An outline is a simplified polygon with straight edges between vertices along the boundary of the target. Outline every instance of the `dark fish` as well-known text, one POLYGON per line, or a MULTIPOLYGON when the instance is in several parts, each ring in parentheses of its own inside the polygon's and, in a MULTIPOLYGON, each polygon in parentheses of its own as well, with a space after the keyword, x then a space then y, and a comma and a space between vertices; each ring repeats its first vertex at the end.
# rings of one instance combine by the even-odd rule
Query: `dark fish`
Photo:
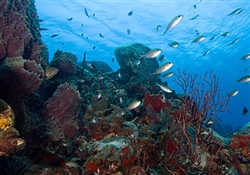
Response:
POLYGON ((50 36, 52 37, 50 38, 54 38, 60 35, 58 34, 54 34, 50 36))
POLYGON ((40 19, 39 18, 39 22, 44 22, 44 20, 40 19))
POLYGON ((179 46, 179 43, 175 41, 172 42, 167 44, 171 47, 174 48, 175 48, 179 46))
POLYGON ((44 28, 40 28, 40 31, 48 30, 50 29, 44 28))
POLYGON ((221 36, 227 37, 228 35, 229 37, 230 32, 226 31, 227 32, 224 32, 221 36))
POLYGON ((83 56, 83 60, 82 65, 83 72, 84 74, 84 69, 86 62, 86 53, 88 52, 85 52, 83 56))
POLYGON ((92 16, 95 17, 95 13, 94 12, 92 16))
POLYGON ((205 52, 204 53, 202 56, 205 56, 209 54, 210 52, 210 50, 208 50, 205 52))
POLYGON ((103 38, 103 35, 100 33, 99 32, 99 36, 103 38))
POLYGON ((64 45, 64 42, 61 44, 64 45))
POLYGON ((197 7, 197 5, 195 3, 193 7, 194 7, 195 10, 197 7))
POLYGON ((81 27, 83 27, 83 24, 81 24, 81 27))
POLYGON ((242 115, 246 115, 248 112, 248 110, 245 106, 242 111, 242 115))
POLYGON ((93 49, 97 48, 95 47, 97 46, 93 46, 93 49))
POLYGON ((245 9, 239 8, 237 8, 237 9, 233 11, 229 14, 226 16, 229 16, 239 14, 243 12, 244 10, 245 12, 245 9))
POLYGON ((127 29, 127 34, 130 35, 130 31, 131 30, 127 29))
POLYGON ((217 35, 215 35, 211 38, 209 39, 211 40, 215 40, 213 39, 217 38, 217 35))
POLYGON ((195 30, 195 34, 199 35, 199 31, 197 30, 195 30))
POLYGON ((236 38, 236 39, 229 43, 228 46, 232 45, 238 42, 239 40, 239 38, 236 38))
POLYGON ((128 16, 132 16, 133 14, 133 10, 129 12, 128 15, 128 16))
POLYGON ((67 19, 68 21, 72 21, 74 19, 72 17, 67 19))
POLYGON ((158 61, 164 61, 165 59, 164 60, 164 55, 160 55, 158 59, 158 61))
POLYGON ((200 16, 198 15, 196 15, 196 16, 188 20, 194 20, 198 17, 200 16))
POLYGON ((84 12, 87 17, 90 18, 90 16, 89 16, 86 8, 84 8, 84 12))
POLYGON ((112 58, 111 61, 114 62, 114 58, 112 58))
POLYGON ((157 32, 161 29, 161 25, 157 25, 156 30, 157 32))

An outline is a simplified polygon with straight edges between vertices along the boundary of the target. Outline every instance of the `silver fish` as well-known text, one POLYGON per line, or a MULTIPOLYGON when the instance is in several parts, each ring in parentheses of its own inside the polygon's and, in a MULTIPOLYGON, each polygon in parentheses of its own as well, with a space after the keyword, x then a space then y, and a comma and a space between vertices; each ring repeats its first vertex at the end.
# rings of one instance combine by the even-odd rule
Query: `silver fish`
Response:
POLYGON ((239 91, 238 90, 235 90, 231 91, 229 94, 228 92, 228 97, 232 97, 237 95, 239 91))
POLYGON ((157 25, 156 30, 157 32, 161 29, 161 25, 157 25))
POLYGON ((174 73, 173 72, 169 72, 165 74, 160 77, 166 78, 170 78, 169 77, 173 76, 174 73))
POLYGON ((227 31, 222 34, 220 35, 226 37, 230 35, 230 33, 231 32, 227 31))
POLYGON ((172 42, 167 44, 170 45, 168 46, 175 48, 179 46, 179 43, 175 41, 172 42))
POLYGON ((158 56, 162 51, 163 50, 156 48, 158 49, 154 49, 148 52, 144 55, 143 56, 143 57, 148 58, 154 58, 158 56))
POLYGON ((159 74, 168 70, 173 66, 173 63, 171 62, 167 62, 165 63, 158 68, 153 74, 159 74))
POLYGON ((171 20, 166 29, 164 33, 164 35, 165 35, 167 31, 173 28, 180 22, 183 17, 183 15, 179 15, 177 16, 171 20))
POLYGON ((197 37, 197 38, 193 40, 191 44, 193 43, 197 43, 202 41, 205 40, 205 36, 201 36, 197 37))
POLYGON ((141 101, 137 100, 132 101, 127 107, 127 110, 131 110, 137 108, 141 103, 141 101))
POLYGON ((229 43, 228 46, 232 45, 238 42, 239 40, 239 38, 236 38, 236 39, 229 43))
POLYGON ((215 35, 211 38, 209 39, 212 40, 213 40, 217 38, 217 35, 215 35))
POLYGON ((204 53, 202 56, 205 56, 209 54, 210 52, 210 50, 208 50, 205 52, 204 53))
POLYGON ((236 81, 238 82, 250 82, 250 75, 247 75, 242 77, 238 80, 236 81))
POLYGON ((229 16, 239 14, 243 12, 244 10, 245 12, 245 9, 239 8, 237 8, 237 9, 233 11, 229 14, 226 16, 229 16))
POLYGON ((157 83, 155 84, 160 87, 164 92, 171 93, 173 91, 166 85, 161 85, 157 83))
POLYGON ((250 57, 250 53, 247 54, 240 59, 243 61, 245 61, 249 59, 250 57))

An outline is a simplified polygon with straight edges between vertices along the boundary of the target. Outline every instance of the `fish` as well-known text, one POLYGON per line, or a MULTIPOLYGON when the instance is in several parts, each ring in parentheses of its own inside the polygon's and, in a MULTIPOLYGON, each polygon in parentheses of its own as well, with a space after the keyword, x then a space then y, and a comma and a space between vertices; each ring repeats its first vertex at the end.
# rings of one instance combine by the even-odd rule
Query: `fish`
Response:
POLYGON ((173 28, 180 22, 183 17, 183 15, 179 15, 177 16, 171 20, 166 29, 163 35, 165 35, 167 31, 173 28))
POLYGON ((132 101, 129 105, 128 105, 126 109, 129 110, 131 110, 137 108, 141 103, 141 101, 137 100, 132 101))
POLYGON ((41 19, 37 20, 40 22, 44 22, 45 21, 41 19))
POLYGON ((244 83, 250 82, 250 75, 245 75, 247 76, 244 76, 237 80, 237 82, 246 82, 244 83))
POLYGON ((245 61, 249 59, 250 57, 250 53, 248 53, 245 55, 241 58, 239 58, 243 61, 245 61))
POLYGON ((243 12, 244 11, 246 11, 244 10, 246 9, 238 8, 236 9, 226 16, 229 16, 239 14, 243 12))
POLYGON ((232 97, 237 95, 239 91, 237 90, 233 90, 229 93, 228 94, 227 96, 229 97, 232 97))
POLYGON ((231 32, 227 31, 222 34, 220 35, 226 37, 230 35, 230 33, 231 32))
POLYGON ((197 7, 197 5, 195 4, 193 6, 195 10, 197 7))
POLYGON ((179 46, 179 43, 175 41, 172 42, 167 44, 171 47, 174 48, 175 48, 179 46))
POLYGON ((238 42, 239 40, 239 38, 236 38, 236 39, 229 43, 228 46, 232 45, 238 42))
POLYGON ((134 67, 138 67, 140 65, 141 61, 139 60, 135 61, 132 65, 134 67))
POLYGON ((165 63, 158 68, 153 74, 161 74, 161 73, 166 71, 170 69, 173 65, 173 63, 171 62, 167 62, 165 63))
POLYGON ((209 48, 206 52, 203 52, 205 53, 201 56, 205 56, 209 54, 210 52, 209 48))
POLYGON ((166 85, 161 85, 157 83, 155 84, 160 87, 164 92, 171 93, 173 91, 166 85))
POLYGON ((209 125, 209 126, 213 124, 214 122, 215 121, 211 118, 209 118, 206 122, 206 126, 209 125))
POLYGON ((195 30, 195 34, 199 35, 199 31, 197 30, 195 30))
POLYGON ((158 56, 162 51, 161 49, 157 48, 155 49, 154 49, 146 53, 146 54, 141 56, 141 57, 150 58, 154 58, 158 56))
POLYGON ((198 17, 200 16, 198 15, 194 16, 195 17, 188 19, 190 20, 194 20, 198 17))
POLYGON ((169 72, 164 74, 160 77, 166 78, 170 78, 169 77, 173 76, 174 73, 173 72, 169 72))
POLYGON ((212 40, 213 40, 217 38, 217 35, 215 35, 211 38, 209 39, 212 40))
POLYGON ((77 162, 73 161, 69 161, 64 164, 70 168, 78 168, 79 166, 79 164, 77 162))
POLYGON ((129 12, 128 15, 128 16, 132 16, 133 14, 133 10, 129 12))
POLYGON ((84 12, 87 17, 90 18, 89 14, 88 13, 86 8, 84 8, 84 12))
POLYGON ((39 28, 41 32, 42 31, 48 30, 50 29, 44 28, 39 28))
POLYGON ((102 95, 101 93, 98 93, 96 97, 98 100, 101 99, 102 95))
POLYGON ((115 59, 113 58, 112 57, 111 62, 114 62, 115 59))
POLYGON ((243 71, 247 71, 250 70, 250 67, 246 67, 243 71))
POLYGON ((72 17, 67 19, 68 21, 72 21, 74 19, 72 17))
POLYGON ((50 36, 52 37, 50 38, 54 38, 60 35, 58 34, 54 34, 50 36))
POLYGON ((84 70, 86 62, 86 53, 88 52, 84 52, 82 64, 82 71, 84 74, 84 70))
POLYGON ((103 35, 100 33, 99 32, 99 36, 103 38, 103 35))
POLYGON ((248 110, 245 106, 242 111, 242 115, 246 115, 248 112, 248 110))
POLYGON ((59 71, 59 69, 55 67, 47 66, 45 68, 45 80, 48 80, 54 77, 59 71))
POLYGON ((156 29, 157 33, 161 28, 162 26, 161 25, 157 25, 156 29))
POLYGON ((164 61, 165 60, 164 56, 165 57, 164 55, 160 55, 158 59, 158 61, 164 61))
POLYGON ((92 63, 88 63, 87 66, 92 69, 95 69, 95 67, 92 63))
POLYGON ((118 78, 121 79, 122 77, 121 73, 119 71, 118 76, 118 78))
POLYGON ((200 36, 193 40, 191 44, 193 43, 197 43, 202 41, 205 40, 205 36, 201 35, 203 36, 200 36))
POLYGON ((130 35, 131 32, 128 28, 127 30, 127 34, 130 35))

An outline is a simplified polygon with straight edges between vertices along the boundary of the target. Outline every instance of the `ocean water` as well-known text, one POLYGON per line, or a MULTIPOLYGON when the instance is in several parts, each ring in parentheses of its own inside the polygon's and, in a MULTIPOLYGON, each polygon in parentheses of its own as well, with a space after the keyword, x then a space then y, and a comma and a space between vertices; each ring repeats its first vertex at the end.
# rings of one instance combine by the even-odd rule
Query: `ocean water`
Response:
MULTIPOLYGON (((250 70, 246 71, 243 70, 250 66, 250 60, 243 61, 239 60, 250 51, 250 4, 249 0, 237 0, 225 1, 221 0, 179 1, 144 1, 140 0, 134 1, 130 0, 122 1, 113 0, 99 1, 91 0, 87 1, 79 0, 36 0, 35 2, 39 18, 45 21, 40 23, 40 27, 48 29, 42 31, 42 39, 47 44, 49 51, 49 60, 53 59, 53 55, 57 49, 70 52, 76 55, 80 63, 83 59, 83 54, 87 51, 87 61, 103 61, 110 65, 114 72, 120 68, 116 61, 112 62, 111 59, 115 57, 114 52, 115 47, 126 44, 137 42, 141 43, 153 49, 160 48, 165 56, 166 61, 170 61, 175 64, 170 70, 176 73, 178 69, 203 76, 205 72, 212 70, 215 75, 219 78, 219 86, 222 95, 226 95, 230 91, 237 89, 240 93, 230 99, 229 106, 230 113, 223 113, 219 114, 223 124, 229 124, 235 129, 245 124, 250 121, 250 112, 242 116, 243 107, 250 109, 250 87, 249 83, 236 83, 238 79, 246 75, 250 75, 250 70), (173 28, 164 35, 163 34, 170 21, 178 15, 184 15, 183 19, 173 28), (195 32, 196 30, 202 35, 206 36, 205 40, 199 43, 190 43, 198 36, 195 32), (238 14, 228 15, 239 7, 245 9, 242 13, 238 14), (172 48, 167 44, 176 40, 180 45, 176 48, 172 48), (225 37, 220 35, 226 32, 230 32, 229 36, 225 37), (228 45, 237 38, 240 40, 234 44, 228 45), (202 56, 208 49, 211 51, 208 55, 202 56), (156 27, 161 24, 161 28, 157 32, 156 27), (218 35, 216 39, 210 40, 214 35, 218 35), (197 15, 199 15, 195 20, 189 20, 197 15), (130 11, 134 11, 131 16, 127 15, 130 11), (53 34, 58 34, 58 36, 51 38, 53 34), (126 34, 129 28, 130 34, 126 34), (99 34, 103 34, 101 38, 99 34)), ((175 75, 167 80, 172 89, 176 89, 177 93, 182 93, 181 89, 174 81, 175 75)))

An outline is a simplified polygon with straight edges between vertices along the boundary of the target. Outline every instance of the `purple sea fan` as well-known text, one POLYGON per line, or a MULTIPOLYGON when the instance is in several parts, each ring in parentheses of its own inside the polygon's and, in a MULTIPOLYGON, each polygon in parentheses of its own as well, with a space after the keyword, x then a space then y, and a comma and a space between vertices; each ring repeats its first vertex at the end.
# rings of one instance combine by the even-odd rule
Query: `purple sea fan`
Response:
POLYGON ((48 99, 45 103, 45 108, 43 114, 49 128, 49 132, 48 134, 51 140, 53 141, 57 141, 63 139, 68 139, 72 138, 77 134, 79 126, 78 127, 77 119, 80 109, 80 95, 78 90, 76 90, 74 86, 67 83, 65 83, 58 86, 58 87, 51 98, 48 99))

